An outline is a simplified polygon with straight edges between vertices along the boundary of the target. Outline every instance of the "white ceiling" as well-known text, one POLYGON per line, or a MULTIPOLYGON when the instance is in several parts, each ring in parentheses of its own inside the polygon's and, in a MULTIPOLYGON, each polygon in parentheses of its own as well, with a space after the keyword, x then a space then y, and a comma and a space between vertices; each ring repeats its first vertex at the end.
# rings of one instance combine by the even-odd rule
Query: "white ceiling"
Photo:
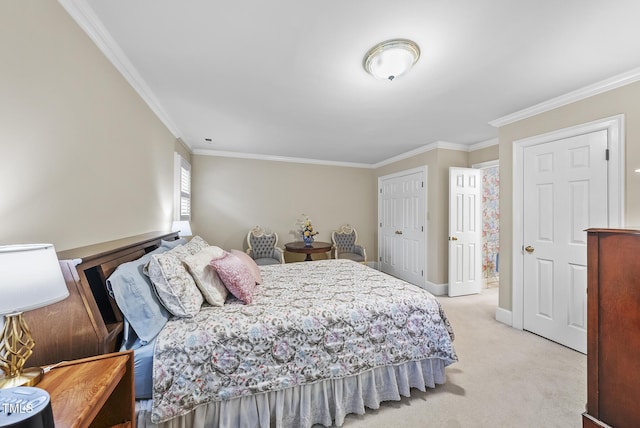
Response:
POLYGON ((376 164, 435 143, 478 146, 497 137, 497 128, 488 124, 503 117, 603 81, 621 81, 621 76, 638 80, 640 61, 640 0, 371 0, 367 1, 241 0, 232 1, 196 0, 59 0, 145 99, 172 132, 197 153, 207 151, 230 152, 242 155, 307 159, 358 164, 376 164), (420 46, 421 56, 413 71, 391 82, 375 80, 362 69, 363 55, 376 43, 392 38, 409 38, 420 46))

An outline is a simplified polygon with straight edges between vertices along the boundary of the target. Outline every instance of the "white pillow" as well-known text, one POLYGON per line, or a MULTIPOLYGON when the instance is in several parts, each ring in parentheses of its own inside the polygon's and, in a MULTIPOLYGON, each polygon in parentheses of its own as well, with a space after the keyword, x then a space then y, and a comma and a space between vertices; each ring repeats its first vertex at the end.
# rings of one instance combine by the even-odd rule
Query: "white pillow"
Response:
POLYGON ((159 255, 154 254, 148 264, 148 274, 155 287, 157 295, 167 310, 174 315, 178 317, 191 317, 198 313, 204 301, 203 297, 193 279, 180 259, 175 254, 171 254, 173 250, 159 255))
POLYGON ((228 291, 217 273, 210 264, 212 259, 221 257, 224 253, 224 250, 216 246, 208 246, 194 254, 183 258, 183 260, 205 299, 208 303, 214 306, 223 306, 228 295, 228 291))
MULTIPOLYGON (((168 242, 168 244, 162 244, 166 247, 170 247, 170 252, 177 257, 182 260, 183 258, 196 253, 205 247, 209 245, 204 239, 196 235, 188 242, 184 239, 180 239, 172 242, 164 241, 162 242, 168 242)), ((150 262, 149 262, 143 266, 143 273, 149 277, 149 266, 150 262)))

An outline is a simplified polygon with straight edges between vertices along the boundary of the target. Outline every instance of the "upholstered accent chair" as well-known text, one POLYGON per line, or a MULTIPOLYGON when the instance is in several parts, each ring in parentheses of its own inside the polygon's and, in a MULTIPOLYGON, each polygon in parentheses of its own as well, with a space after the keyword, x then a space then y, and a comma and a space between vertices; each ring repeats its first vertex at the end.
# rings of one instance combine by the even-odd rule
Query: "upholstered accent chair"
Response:
POLYGON ((277 248, 278 236, 276 232, 269 232, 259 226, 257 226, 250 230, 247 236, 247 240, 248 248, 245 252, 253 258, 257 265, 282 264, 284 263, 284 250, 278 247, 277 248))
POLYGON ((344 225, 332 233, 332 240, 334 247, 334 257, 337 259, 341 258, 344 259, 348 259, 363 263, 367 261, 365 248, 362 246, 357 244, 357 233, 356 229, 349 225, 344 225))

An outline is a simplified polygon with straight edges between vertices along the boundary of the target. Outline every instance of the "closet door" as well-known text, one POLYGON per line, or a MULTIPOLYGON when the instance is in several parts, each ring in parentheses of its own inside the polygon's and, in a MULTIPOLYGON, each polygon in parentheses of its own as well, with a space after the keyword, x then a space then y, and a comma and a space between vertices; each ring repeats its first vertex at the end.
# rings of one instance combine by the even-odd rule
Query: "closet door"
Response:
POLYGON ((426 169, 419 169, 379 178, 379 258, 380 270, 414 284, 424 287, 426 275, 426 169))

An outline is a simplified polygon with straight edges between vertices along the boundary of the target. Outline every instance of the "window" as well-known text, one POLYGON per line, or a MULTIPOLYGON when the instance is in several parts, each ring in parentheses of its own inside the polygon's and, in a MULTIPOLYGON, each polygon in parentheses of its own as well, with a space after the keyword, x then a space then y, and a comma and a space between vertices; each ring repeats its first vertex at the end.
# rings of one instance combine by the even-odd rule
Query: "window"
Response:
POLYGON ((176 152, 175 159, 175 201, 174 206, 175 212, 174 216, 176 220, 190 221, 191 209, 191 166, 188 161, 178 154, 176 152))

